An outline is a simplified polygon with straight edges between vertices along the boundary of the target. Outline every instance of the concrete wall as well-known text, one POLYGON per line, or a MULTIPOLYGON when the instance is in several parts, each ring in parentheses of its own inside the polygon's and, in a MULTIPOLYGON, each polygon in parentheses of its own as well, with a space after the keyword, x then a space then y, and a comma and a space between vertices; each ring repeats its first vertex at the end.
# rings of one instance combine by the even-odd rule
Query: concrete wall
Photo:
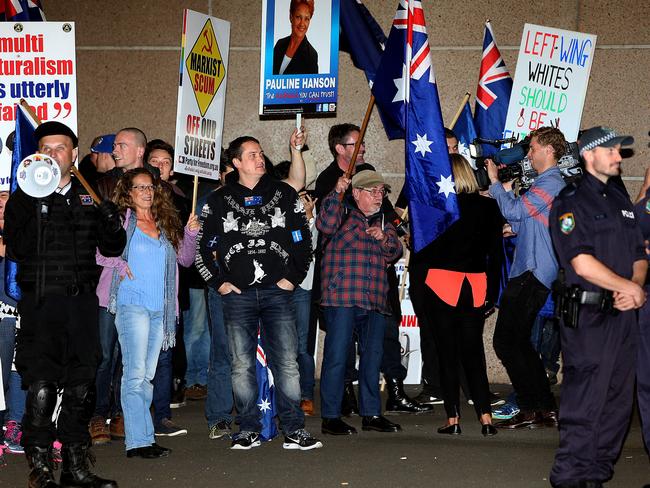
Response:
MULTIPOLYGON (((83 153, 94 136, 111 132, 125 126, 141 127, 150 138, 161 138, 172 141, 174 137, 182 8, 189 8, 231 21, 231 42, 224 138, 225 142, 245 133, 251 133, 260 139, 267 154, 276 161, 288 158, 287 138, 294 121, 260 121, 257 114, 260 53, 261 2, 232 0, 187 0, 182 2, 153 0, 43 0, 47 20, 76 21, 77 44, 80 144, 83 153)), ((649 158, 648 138, 650 106, 648 75, 650 71, 650 4, 633 0, 546 0, 526 1, 504 0, 460 1, 423 0, 444 120, 452 118, 465 91, 475 93, 481 54, 484 20, 491 18, 498 46, 512 75, 523 26, 525 22, 597 34, 598 40, 583 117, 583 126, 607 125, 636 138, 635 155, 624 162, 625 177, 642 177, 649 158)), ((326 141, 329 125, 344 122, 361 123, 370 94, 363 73, 353 67, 347 54, 341 53, 338 115, 334 118, 306 119, 305 124, 309 132, 309 142, 321 169, 331 160, 326 141)), ((382 171, 393 186, 400 189, 404 170, 402 141, 387 142, 375 110, 368 129, 366 159, 382 171)), ((364 0, 366 5, 387 34, 397 5, 397 0, 364 0)), ((508 380, 491 351, 492 318, 486 328, 490 374, 494 381, 508 380)), ((638 191, 640 181, 626 180, 632 194, 638 191)))

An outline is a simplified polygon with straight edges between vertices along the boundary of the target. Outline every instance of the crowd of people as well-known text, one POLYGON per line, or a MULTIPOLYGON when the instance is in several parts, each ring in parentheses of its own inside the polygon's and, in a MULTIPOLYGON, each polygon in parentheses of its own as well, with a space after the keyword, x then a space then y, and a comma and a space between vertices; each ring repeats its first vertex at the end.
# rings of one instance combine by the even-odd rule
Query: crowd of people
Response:
MULTIPOLYGON (((305 429, 305 416, 320 414, 323 435, 356 435, 358 430, 344 419, 358 413, 362 429, 394 434, 403 428, 381 413, 423 413, 442 403, 448 420, 436 430, 440 435, 461 435, 460 389, 473 406, 484 437, 496 435, 499 429, 559 428, 560 442, 550 480, 555 487, 600 487, 611 475, 630 419, 638 342, 640 363, 650 355, 645 284, 647 261, 644 239, 650 238, 650 172, 634 207, 620 179, 620 148, 634 141, 602 126, 584 131, 578 143, 586 171, 581 180, 567 185, 557 165, 567 145, 559 129, 546 126, 530 133, 528 157, 538 176, 526 193, 499 179, 499 166, 486 160, 489 188, 480 188, 471 165, 459 152, 454 132, 445 132, 461 217, 439 238, 409 258, 409 294, 421 328, 422 392, 412 399, 405 392, 399 337, 401 313, 395 264, 409 247, 409 236, 400 222, 407 214, 409 195, 401 193, 393 207, 383 175, 365 160, 365 146, 358 126, 343 123, 331 127, 327 141, 334 161, 317 175, 303 128, 293 130, 288 141, 289 160, 273 166, 255 137, 239 136, 222 152, 219 182, 203 183, 195 209, 187 196, 192 188, 173 172, 174 148, 160 139, 149 141, 141 129, 127 128, 96 138, 79 167, 91 189, 71 173, 78 156, 78 136, 60 122, 45 122, 35 132, 38 151, 55 159, 61 170, 61 183, 52 195, 36 199, 21 190, 0 192, 1 255, 18 263, 21 298, 17 303, 0 287, 0 356, 7 409, 2 412, 5 450, 27 456, 30 487, 55 487, 54 463, 62 462, 60 485, 113 488, 118 482, 101 478, 89 468, 89 447, 124 438, 127 458, 155 459, 171 455, 155 438, 188 434, 172 418, 172 408, 203 399, 209 439, 229 439, 232 449, 252 449, 262 444, 256 365, 258 334, 274 379, 276 413, 286 449, 309 450, 323 447, 323 441, 305 429), (484 321, 498 307, 493 346, 515 390, 507 403, 489 391, 483 336, 484 321), (315 324, 326 332, 320 379, 320 410, 315 404, 315 324), (559 409, 551 389, 555 357, 562 346, 563 387, 559 409), (557 332, 542 351, 538 337, 546 325, 557 332), (552 288, 558 319, 544 319, 552 288), (383 410, 379 386, 383 374, 389 396, 383 410), (504 251, 516 240, 513 257, 504 251)), ((650 388, 646 369, 638 367, 638 390, 646 442, 650 442, 650 388)))

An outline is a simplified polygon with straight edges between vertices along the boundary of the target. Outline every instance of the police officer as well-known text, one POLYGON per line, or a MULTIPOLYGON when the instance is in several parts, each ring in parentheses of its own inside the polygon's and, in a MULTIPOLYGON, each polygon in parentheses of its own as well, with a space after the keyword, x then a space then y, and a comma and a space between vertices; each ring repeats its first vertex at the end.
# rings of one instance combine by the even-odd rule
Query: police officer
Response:
POLYGON ((584 131, 579 142, 580 155, 584 158, 586 173, 580 181, 565 188, 554 201, 550 217, 550 227, 553 243, 566 278, 565 288, 573 289, 572 299, 580 304, 575 324, 565 315, 561 329, 564 371, 560 409, 560 443, 551 472, 550 481, 557 488, 598 488, 612 476, 614 463, 622 447, 632 408, 637 329, 636 310, 644 304, 646 297, 642 288, 648 267, 641 234, 627 192, 618 180, 621 159, 620 148, 633 143, 633 137, 617 135, 611 128, 595 127, 584 131))
POLYGON ((23 291, 18 307, 21 318, 21 327, 17 339, 15 362, 27 394, 22 440, 30 471, 29 488, 57 487, 52 470, 51 447, 55 438, 63 442, 61 485, 69 487, 117 488, 115 481, 103 479, 90 472, 87 462, 89 441, 88 423, 94 409, 95 399, 94 377, 100 356, 98 332, 98 303, 95 292, 98 276, 95 254, 97 248, 104 256, 118 256, 124 248, 126 237, 115 205, 110 202, 95 206, 92 198, 75 177, 71 177, 71 168, 78 156, 77 138, 70 128, 58 122, 46 122, 35 130, 38 152, 48 155, 57 161, 61 171, 60 185, 51 196, 35 199, 18 188, 10 197, 5 210, 5 236, 7 255, 19 263, 18 283, 23 291), (57 390, 62 390, 62 404, 56 427, 52 421, 57 399, 57 390))

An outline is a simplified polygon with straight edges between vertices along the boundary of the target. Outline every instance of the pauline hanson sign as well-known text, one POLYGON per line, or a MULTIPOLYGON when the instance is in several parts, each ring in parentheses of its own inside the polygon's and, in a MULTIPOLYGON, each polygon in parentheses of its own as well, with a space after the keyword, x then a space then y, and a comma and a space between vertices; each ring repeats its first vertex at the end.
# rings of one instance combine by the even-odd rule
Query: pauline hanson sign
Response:
POLYGON ((325 0, 298 2, 293 12, 290 11, 291 0, 264 0, 262 6, 262 23, 259 114, 335 113, 338 94, 338 50, 339 28, 339 0, 325 0))

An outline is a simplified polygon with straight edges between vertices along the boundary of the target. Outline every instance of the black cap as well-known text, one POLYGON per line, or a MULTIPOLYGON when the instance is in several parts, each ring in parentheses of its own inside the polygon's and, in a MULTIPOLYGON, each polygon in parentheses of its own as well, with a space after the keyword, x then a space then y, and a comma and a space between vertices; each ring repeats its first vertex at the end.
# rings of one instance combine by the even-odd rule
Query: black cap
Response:
POLYGON ((41 124, 35 129, 34 136, 37 143, 44 137, 54 135, 62 135, 70 137, 73 143, 75 149, 78 145, 78 138, 70 128, 64 124, 56 121, 49 121, 41 124))
POLYGON ((579 139, 579 151, 581 156, 586 151, 591 150, 599 146, 608 147, 612 147, 618 144, 622 146, 630 145, 634 143, 634 138, 627 135, 618 135, 613 129, 606 127, 599 126, 597 127, 593 127, 582 132, 579 139))

